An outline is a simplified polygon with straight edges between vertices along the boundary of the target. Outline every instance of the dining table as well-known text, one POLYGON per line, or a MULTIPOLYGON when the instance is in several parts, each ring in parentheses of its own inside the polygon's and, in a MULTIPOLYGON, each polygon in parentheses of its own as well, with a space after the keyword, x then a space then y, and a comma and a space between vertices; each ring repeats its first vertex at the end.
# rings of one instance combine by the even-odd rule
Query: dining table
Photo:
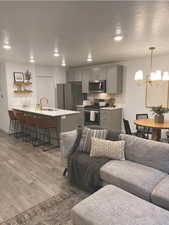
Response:
POLYGON ((161 140, 161 130, 165 129, 169 129, 169 120, 164 120, 164 122, 162 123, 157 123, 153 120, 155 119, 149 118, 143 118, 145 119, 140 119, 134 120, 134 124, 139 126, 147 128, 151 128, 152 130, 152 140, 159 141, 161 140))

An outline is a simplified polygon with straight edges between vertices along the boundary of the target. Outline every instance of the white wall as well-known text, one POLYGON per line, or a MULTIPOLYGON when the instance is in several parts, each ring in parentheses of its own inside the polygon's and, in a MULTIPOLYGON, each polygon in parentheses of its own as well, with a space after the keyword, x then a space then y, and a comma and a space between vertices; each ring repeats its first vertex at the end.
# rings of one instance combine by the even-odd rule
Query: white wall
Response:
MULTIPOLYGON (((48 79, 48 83, 51 78, 51 81, 53 85, 52 90, 49 90, 51 97, 51 106, 56 107, 57 107, 57 84, 61 83, 65 83, 66 81, 66 72, 65 68, 60 67, 56 67, 52 66, 53 67, 47 66, 35 66, 36 79, 36 83, 38 86, 38 82, 39 80, 42 84, 43 80, 44 80, 45 83, 45 78, 48 79)), ((37 93, 41 96, 36 96, 39 102, 39 97, 42 96, 40 97, 44 96, 42 90, 41 93, 37 93)))
POLYGON ((8 130, 9 125, 8 110, 8 102, 7 85, 7 81, 5 73, 5 69, 4 64, 1 63, 0 66, 0 129, 1 129, 7 132, 8 130))
MULTIPOLYGON (((118 63, 125 66, 125 71, 123 85, 123 93, 121 97, 120 95, 120 100, 124 107, 124 117, 129 120, 131 125, 134 130, 136 128, 135 127, 133 123, 133 120, 135 120, 136 113, 149 113, 150 117, 152 114, 150 110, 145 107, 145 85, 140 86, 136 83, 134 79, 134 75, 137 70, 142 69, 144 72, 144 74, 149 74, 150 64, 149 58, 145 58, 143 59, 134 60, 118 63)), ((168 61, 169 59, 169 55, 165 55, 167 56, 158 56, 153 58, 153 67, 155 70, 159 69, 163 71, 169 71, 169 65, 168 61)), ((164 117, 168 118, 167 117, 169 118, 169 114, 168 114, 164 117)))

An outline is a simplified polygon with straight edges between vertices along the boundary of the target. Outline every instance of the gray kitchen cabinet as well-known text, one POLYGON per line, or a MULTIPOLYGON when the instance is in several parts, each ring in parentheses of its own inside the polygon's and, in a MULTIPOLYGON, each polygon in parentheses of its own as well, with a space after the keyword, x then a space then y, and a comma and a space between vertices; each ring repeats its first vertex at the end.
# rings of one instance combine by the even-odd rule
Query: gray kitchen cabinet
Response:
POLYGON ((61 132, 65 132, 73 130, 77 128, 79 124, 80 118, 80 114, 71 114, 73 115, 63 116, 61 118, 61 132))
POLYGON ((70 82, 78 82, 82 81, 82 71, 79 69, 69 69, 67 72, 67 81, 70 82))
POLYGON ((76 107, 77 111, 79 111, 80 112, 79 117, 78 125, 84 126, 84 107, 80 106, 78 106, 76 107))
POLYGON ((91 69, 83 69, 82 74, 82 93, 88 93, 89 91, 89 81, 91 78, 91 69))
POLYGON ((107 73, 106 77, 107 77, 106 87, 107 91, 106 92, 110 94, 120 94, 122 91, 123 72, 123 66, 117 65, 112 65, 107 67, 107 73))
POLYGON ((100 112, 100 127, 103 128, 112 130, 117 132, 121 132, 122 116, 122 109, 118 108, 119 109, 101 109, 100 112))
POLYGON ((106 80, 106 71, 107 73, 106 67, 100 66, 92 66, 91 71, 91 80, 106 80))
POLYGON ((74 79, 77 83, 78 82, 82 81, 82 70, 74 70, 74 79))
POLYGON ((69 69, 66 74, 67 76, 67 82, 74 82, 75 80, 74 70, 70 69, 69 69))

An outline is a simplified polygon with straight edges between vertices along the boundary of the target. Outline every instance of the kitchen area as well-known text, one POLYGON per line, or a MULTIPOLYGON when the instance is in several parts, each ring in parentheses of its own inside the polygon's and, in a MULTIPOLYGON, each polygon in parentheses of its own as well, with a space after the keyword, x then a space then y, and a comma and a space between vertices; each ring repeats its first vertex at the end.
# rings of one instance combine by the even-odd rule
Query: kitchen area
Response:
POLYGON ((62 130, 65 131, 73 129, 78 125, 92 127, 103 128, 110 129, 116 131, 121 131, 122 112, 123 110, 121 105, 116 103, 116 97, 122 94, 123 72, 123 66, 110 63, 106 64, 101 64, 88 66, 76 67, 71 68, 67 69, 67 80, 66 84, 58 84, 56 89, 57 95, 58 108, 70 110, 74 110, 80 112, 80 114, 70 117, 62 118, 62 130))

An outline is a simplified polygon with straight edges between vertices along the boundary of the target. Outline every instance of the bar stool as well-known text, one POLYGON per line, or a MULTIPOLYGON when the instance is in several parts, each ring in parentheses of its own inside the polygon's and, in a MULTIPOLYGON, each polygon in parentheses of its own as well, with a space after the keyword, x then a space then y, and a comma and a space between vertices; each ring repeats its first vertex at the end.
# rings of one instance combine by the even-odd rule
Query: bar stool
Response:
POLYGON ((45 151, 49 150, 44 147, 48 145, 52 145, 52 144, 51 140, 53 139, 57 139, 57 136, 56 138, 52 137, 51 132, 51 130, 55 130, 56 133, 57 131, 55 120, 51 119, 53 118, 45 117, 38 117, 36 121, 36 124, 38 131, 40 143, 43 147, 44 152, 45 151))
POLYGON ((18 121, 16 117, 15 116, 14 112, 12 110, 8 110, 8 114, 10 119, 9 130, 9 135, 15 135, 17 131, 17 125, 18 121))
POLYGON ((34 147, 35 147, 39 146, 38 131, 38 121, 36 116, 30 115, 26 115, 25 118, 25 139, 26 141, 30 141, 34 147))
POLYGON ((23 112, 20 112, 16 110, 14 110, 14 114, 16 118, 18 121, 18 125, 17 130, 18 130, 15 136, 16 138, 20 138, 20 137, 24 138, 25 132, 25 117, 23 112))

